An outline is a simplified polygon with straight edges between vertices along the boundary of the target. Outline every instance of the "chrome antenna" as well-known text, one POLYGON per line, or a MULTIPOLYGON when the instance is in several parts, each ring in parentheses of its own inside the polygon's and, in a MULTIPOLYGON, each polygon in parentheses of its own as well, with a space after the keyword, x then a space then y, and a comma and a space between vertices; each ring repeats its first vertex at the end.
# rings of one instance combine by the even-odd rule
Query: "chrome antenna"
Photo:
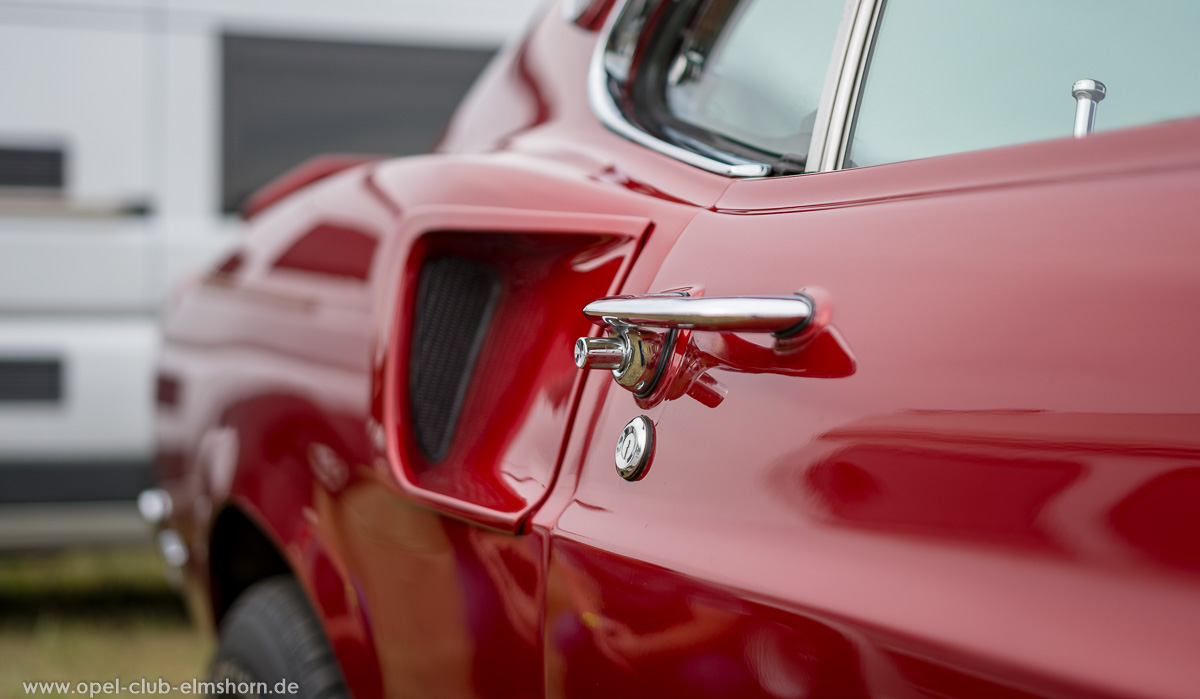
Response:
POLYGON ((1102 82, 1088 79, 1075 81, 1072 90, 1072 95, 1077 101, 1074 125, 1074 137, 1079 138, 1092 133, 1094 129, 1097 104, 1106 97, 1106 87, 1102 82))

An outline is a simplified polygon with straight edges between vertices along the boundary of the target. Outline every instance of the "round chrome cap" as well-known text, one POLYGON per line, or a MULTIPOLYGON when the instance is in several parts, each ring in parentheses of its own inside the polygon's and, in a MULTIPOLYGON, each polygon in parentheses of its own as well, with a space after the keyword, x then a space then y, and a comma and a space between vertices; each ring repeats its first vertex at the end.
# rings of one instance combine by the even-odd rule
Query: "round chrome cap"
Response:
POLYGON ((653 424, 649 418, 643 415, 632 419, 622 431, 615 450, 615 463, 618 474, 623 478, 630 481, 638 480, 645 472, 653 454, 655 443, 655 433, 653 424))
POLYGON ((1072 94, 1077 100, 1081 97, 1085 97, 1097 102, 1102 101, 1106 95, 1106 86, 1100 81, 1088 79, 1084 79, 1074 82, 1072 90, 1072 94))

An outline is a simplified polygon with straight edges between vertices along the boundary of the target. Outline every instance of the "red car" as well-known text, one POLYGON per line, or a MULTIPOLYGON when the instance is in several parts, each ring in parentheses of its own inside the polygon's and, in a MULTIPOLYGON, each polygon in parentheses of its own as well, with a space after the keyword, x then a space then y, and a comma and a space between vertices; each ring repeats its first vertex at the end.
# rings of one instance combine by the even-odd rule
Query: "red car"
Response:
POLYGON ((962 3, 955 0, 578 0, 557 5, 493 63, 458 111, 435 154, 397 160, 321 159, 275 184, 252 201, 250 231, 237 252, 174 298, 166 313, 159 390, 159 483, 143 500, 198 615, 220 629, 213 690, 268 694, 284 679, 304 697, 858 697, 1196 696, 1200 682, 1200 126, 1196 3, 962 3))

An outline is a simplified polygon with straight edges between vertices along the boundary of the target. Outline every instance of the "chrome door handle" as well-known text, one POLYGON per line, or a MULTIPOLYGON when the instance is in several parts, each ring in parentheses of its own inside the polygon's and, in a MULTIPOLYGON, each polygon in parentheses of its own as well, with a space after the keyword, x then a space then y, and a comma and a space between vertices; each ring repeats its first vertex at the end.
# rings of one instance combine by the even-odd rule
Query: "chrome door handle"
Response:
POLYGON ((638 327, 726 332, 770 333, 778 337, 786 337, 803 332, 814 315, 814 301, 802 294, 779 296, 692 297, 671 294, 609 297, 596 300, 584 307, 583 312, 590 319, 616 327, 638 327))
POLYGON ((816 311, 815 303, 808 295, 798 293, 781 296, 693 297, 678 294, 662 294, 607 297, 591 302, 582 311, 589 319, 609 325, 610 337, 581 337, 574 346, 574 362, 580 369, 610 369, 616 381, 639 397, 649 396, 658 384, 678 330, 723 332, 770 333, 783 342, 800 334, 812 324, 816 311), (659 334, 654 330, 668 330, 659 334))

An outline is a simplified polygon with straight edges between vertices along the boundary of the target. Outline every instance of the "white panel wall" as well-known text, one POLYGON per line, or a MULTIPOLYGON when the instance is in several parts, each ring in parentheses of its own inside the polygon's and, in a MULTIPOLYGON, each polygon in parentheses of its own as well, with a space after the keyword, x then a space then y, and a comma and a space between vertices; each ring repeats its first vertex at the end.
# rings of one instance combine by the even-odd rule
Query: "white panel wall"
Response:
POLYGON ((132 15, 125 21, 95 29, 80 22, 64 21, 57 26, 0 23, 0 142, 29 138, 47 143, 61 143, 67 147, 67 184, 70 195, 84 201, 121 201, 144 200, 148 192, 148 102, 150 98, 148 40, 143 21, 132 15))
POLYGON ((524 28, 538 9, 547 3, 540 0, 342 0, 335 2, 328 0, 164 0, 172 12, 220 15, 229 26, 260 27, 267 31, 338 33, 350 36, 376 36, 412 41, 416 43, 467 46, 496 46, 524 28))
POLYGON ((59 313, 66 312, 137 313, 144 314, 153 310, 149 229, 146 222, 135 218, 62 219, 50 217, 4 218, 0 219, 0 323, 6 313, 59 313))
POLYGON ((157 351, 157 331, 151 324, 132 319, 47 316, 43 318, 11 319, 0 324, 0 356, 49 356, 61 358, 64 368, 64 402, 54 405, 0 404, 0 459, 30 460, 41 459, 86 461, 131 458, 148 458, 152 446, 153 374, 149 369, 157 351))
POLYGON ((164 299, 178 279, 208 263, 231 243, 242 228, 240 220, 220 215, 220 45, 221 24, 215 16, 170 16, 154 39, 153 48, 157 90, 153 107, 156 124, 153 147, 159 155, 156 165, 158 173, 156 195, 160 208, 155 221, 156 233, 153 254, 152 282, 155 299, 164 299))
POLYGON ((167 14, 174 18, 210 18, 227 27, 237 27, 293 36, 307 34, 326 37, 399 39, 422 44, 468 46, 493 46, 502 43, 525 27, 536 13, 548 4, 550 0, 35 0, 0 0, 0 8, 28 10, 33 5, 40 11, 64 10, 73 12, 114 13, 146 10, 158 15, 167 14))
MULTIPOLYGON (((62 146, 66 152, 66 201, 77 207, 117 207, 154 200, 150 103, 154 95, 149 73, 150 47, 146 16, 136 11, 56 12, 40 7, 15 11, 0 3, 0 145, 62 146)), ((75 311, 144 312, 152 306, 149 251, 150 228, 145 217, 64 214, 33 216, 14 215, 0 207, 0 232, 0 312, 75 311)))
POLYGON ((296 38, 400 42, 435 46, 496 47, 526 27, 543 0, 0 0, 0 144, 65 145, 68 155, 67 192, 62 206, 36 216, 4 200, 12 192, 0 192, 0 358, 33 355, 62 357, 66 365, 64 402, 52 406, 0 404, 0 462, 12 459, 150 458, 153 366, 157 344, 156 309, 176 281, 223 251, 240 233, 240 221, 220 214, 220 35, 227 31, 296 38), (152 205, 149 215, 104 214, 104 207, 143 202, 152 205))

